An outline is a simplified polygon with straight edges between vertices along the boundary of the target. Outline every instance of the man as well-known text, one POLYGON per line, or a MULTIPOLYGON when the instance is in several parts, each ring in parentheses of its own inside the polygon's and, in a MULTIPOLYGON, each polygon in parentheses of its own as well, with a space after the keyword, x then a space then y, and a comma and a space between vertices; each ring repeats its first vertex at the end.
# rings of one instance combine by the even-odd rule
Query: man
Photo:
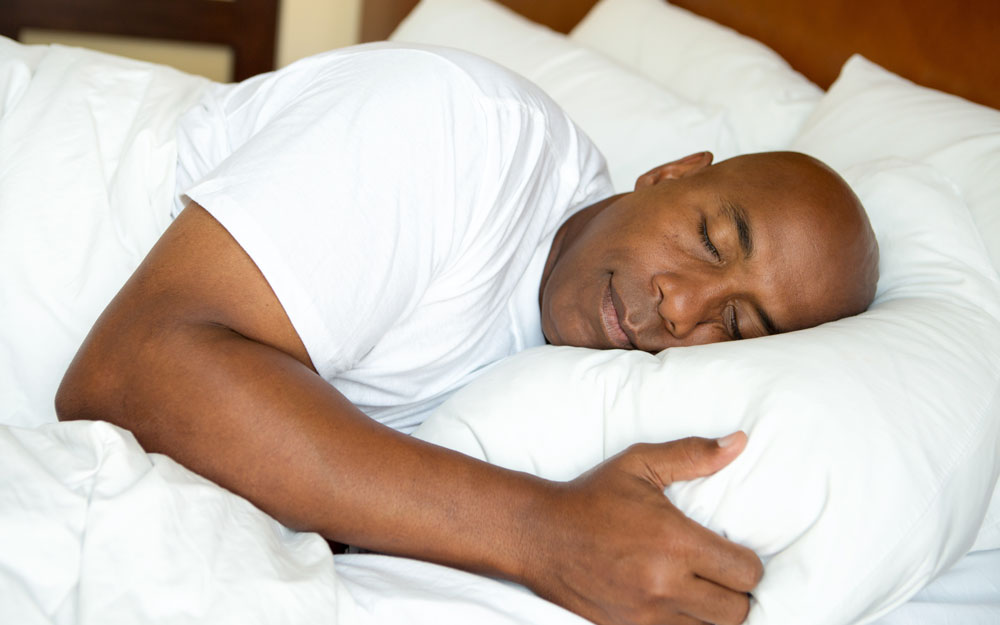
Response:
POLYGON ((406 436, 435 405, 498 358, 541 342, 651 350, 793 330, 864 310, 873 295, 878 252, 863 212, 850 190, 829 169, 799 154, 745 156, 713 166, 707 152, 658 167, 640 178, 635 192, 612 197, 599 153, 560 111, 534 87, 480 59, 454 51, 368 46, 326 54, 214 94, 182 124, 178 173, 189 202, 95 325, 67 373, 56 400, 60 419, 99 418, 130 428, 147 450, 163 452, 257 504, 286 525, 373 550, 425 559, 514 580, 598 623, 740 623, 762 570, 757 556, 686 519, 661 493, 666 483, 710 474, 728 464, 745 447, 745 435, 636 446, 570 483, 555 483, 492 466, 406 436))

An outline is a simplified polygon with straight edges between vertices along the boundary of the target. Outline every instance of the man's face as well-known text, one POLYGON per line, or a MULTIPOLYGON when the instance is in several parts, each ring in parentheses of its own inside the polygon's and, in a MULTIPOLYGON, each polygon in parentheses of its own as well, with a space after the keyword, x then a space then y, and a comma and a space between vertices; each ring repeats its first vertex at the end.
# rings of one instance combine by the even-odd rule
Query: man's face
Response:
POLYGON ((551 343, 600 348, 636 348, 654 353, 668 347, 701 344, 761 336, 809 327, 864 310, 873 294, 877 253, 866 219, 850 215, 857 200, 835 175, 802 156, 751 155, 708 167, 711 156, 690 159, 677 170, 639 182, 636 191, 615 198, 591 215, 584 215, 549 258, 541 293, 543 331, 551 343), (859 274, 858 264, 868 264, 867 276, 859 274))

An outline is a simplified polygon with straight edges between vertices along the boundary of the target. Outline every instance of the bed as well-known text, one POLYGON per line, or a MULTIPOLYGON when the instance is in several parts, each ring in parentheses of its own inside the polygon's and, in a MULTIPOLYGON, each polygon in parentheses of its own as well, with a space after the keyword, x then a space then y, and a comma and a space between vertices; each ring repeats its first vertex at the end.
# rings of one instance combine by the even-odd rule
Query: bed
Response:
POLYGON ((33 2, 29 0, 10 0, 5 2, 0 20, 0 35, 16 40, 23 28, 36 28, 226 45, 233 52, 232 79, 238 81, 274 69, 278 0, 243 0, 224 2, 213 0, 147 0, 135 3, 125 3, 117 1, 91 0, 84 3, 69 1, 33 2))
MULTIPOLYGON (((533 79, 566 109, 606 154, 614 185, 625 191, 644 166, 709 147, 720 158, 742 152, 790 148, 817 154, 849 178, 870 211, 885 261, 876 305, 862 317, 767 339, 650 354, 540 347, 503 362, 450 399, 415 435, 504 466, 566 480, 635 441, 748 430, 752 443, 736 465, 711 478, 671 486, 667 493, 690 517, 760 552, 768 567, 747 622, 912 625, 1000 623, 1000 367, 1000 127, 999 5, 919 2, 734 2, 635 0, 505 2, 513 11, 488 0, 365 1, 362 38, 471 49, 533 79)), ((159 454, 145 454, 130 434, 103 422, 54 423, 50 397, 83 335, 168 222, 173 193, 176 119, 213 84, 166 68, 60 47, 28 47, 0 39, 0 397, 4 397, 0 449, 0 622, 22 623, 103 622, 582 623, 579 618, 517 586, 432 564, 373 554, 333 554, 321 536, 286 529, 251 505, 159 454)), ((0 25, 9 36, 22 26, 96 28, 73 19, 74 3, 34 1, 6 6, 0 25)), ((159 23, 201 19, 193 4, 151 3, 159 23)), ((133 35, 201 38, 184 27, 173 34, 121 18, 108 29, 133 35)), ((244 20, 273 29, 274 3, 236 0, 252 11, 244 20)), ((228 35, 237 48, 260 35, 248 28, 228 35)), ((102 11, 139 11, 103 0, 102 11)), ((224 3, 207 2, 206 20, 224 3)), ((238 78, 270 68, 250 65, 238 78)))

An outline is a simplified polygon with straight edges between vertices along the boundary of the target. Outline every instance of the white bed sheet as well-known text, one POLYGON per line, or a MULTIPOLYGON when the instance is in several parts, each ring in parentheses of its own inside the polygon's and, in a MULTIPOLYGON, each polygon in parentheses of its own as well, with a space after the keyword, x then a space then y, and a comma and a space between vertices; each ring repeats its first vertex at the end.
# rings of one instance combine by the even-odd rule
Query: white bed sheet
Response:
MULTIPOLYGON (((173 179, 172 120, 197 97, 205 82, 162 69, 63 48, 28 48, 0 38, 0 282, 0 422, 41 428, 0 426, 0 624, 235 623, 469 623, 578 625, 584 621, 514 585, 418 561, 371 555, 333 556, 319 535, 289 531, 243 499, 193 474, 163 455, 145 454, 130 434, 105 423, 53 424, 51 397, 63 369, 94 318, 151 244, 169 212, 173 179)), ((1000 624, 1000 551, 972 555, 905 606, 880 622, 886 625, 1000 624)))
POLYGON ((935 580, 908 602, 876 622, 877 625, 988 625, 1000 623, 1000 549, 969 553, 951 569, 935 580))

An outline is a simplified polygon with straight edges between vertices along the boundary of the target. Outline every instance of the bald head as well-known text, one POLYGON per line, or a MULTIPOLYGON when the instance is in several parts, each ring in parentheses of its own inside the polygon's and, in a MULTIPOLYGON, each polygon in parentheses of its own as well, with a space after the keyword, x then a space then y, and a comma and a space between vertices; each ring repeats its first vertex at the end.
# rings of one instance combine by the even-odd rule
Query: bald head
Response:
POLYGON ((878 273, 878 248, 864 209, 853 192, 835 172, 811 157, 788 151, 739 156, 713 165, 711 153, 696 154, 652 169, 637 180, 635 191, 608 198, 572 216, 556 235, 542 279, 540 295, 543 331, 550 343, 603 348, 634 348, 655 352, 665 348, 755 337, 806 328, 862 312, 873 300, 878 273))

